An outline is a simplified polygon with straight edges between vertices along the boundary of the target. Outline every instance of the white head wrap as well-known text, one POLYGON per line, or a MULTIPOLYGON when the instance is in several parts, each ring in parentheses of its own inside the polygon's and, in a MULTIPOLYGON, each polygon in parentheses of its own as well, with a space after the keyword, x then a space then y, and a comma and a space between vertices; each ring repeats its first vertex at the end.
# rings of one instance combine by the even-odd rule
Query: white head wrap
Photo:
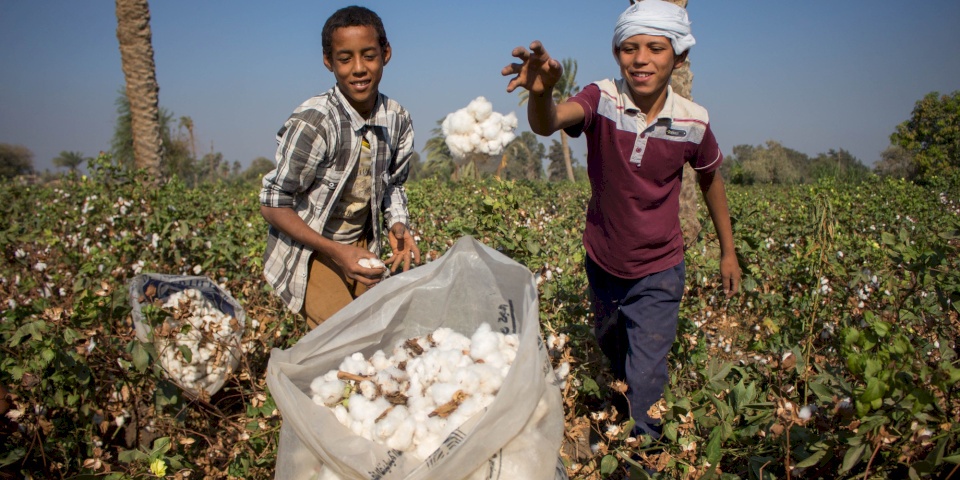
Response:
POLYGON ((691 25, 686 10, 681 7, 663 0, 640 0, 628 7, 619 17, 615 28, 612 45, 616 48, 629 37, 642 34, 667 37, 671 41, 675 54, 679 55, 687 50, 695 44, 695 40, 691 33, 691 25))

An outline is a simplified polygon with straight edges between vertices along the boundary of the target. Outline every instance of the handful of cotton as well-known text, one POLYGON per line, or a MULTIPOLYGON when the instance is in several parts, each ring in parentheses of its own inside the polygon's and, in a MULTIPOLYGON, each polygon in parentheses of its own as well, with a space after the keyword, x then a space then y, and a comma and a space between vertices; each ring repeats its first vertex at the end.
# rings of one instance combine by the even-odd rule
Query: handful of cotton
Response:
POLYGON ((233 369, 239 356, 241 327, 237 319, 222 312, 197 289, 187 289, 170 295, 161 307, 171 314, 162 324, 153 330, 154 343, 158 351, 160 364, 170 377, 186 389, 196 393, 203 388, 209 395, 213 384, 225 378, 233 369))
POLYGON ((492 403, 517 354, 520 338, 515 334, 504 334, 492 330, 489 324, 481 324, 469 338, 444 326, 425 336, 412 338, 398 343, 389 354, 380 349, 368 358, 358 352, 344 359, 338 368, 318 377, 311 383, 310 392, 315 403, 331 408, 338 421, 356 434, 394 449, 425 459, 439 447, 444 439, 458 427, 492 403))
POLYGON ((447 115, 441 125, 441 130, 445 138, 445 142, 454 158, 462 158, 472 153, 477 153, 487 155, 498 155, 502 153, 504 147, 515 138, 514 132, 518 123, 516 116, 513 112, 505 115, 493 111, 491 103, 481 96, 470 102, 467 106, 447 115))
POLYGON ((357 261, 359 265, 365 268, 385 268, 384 262, 377 258, 362 258, 357 261))

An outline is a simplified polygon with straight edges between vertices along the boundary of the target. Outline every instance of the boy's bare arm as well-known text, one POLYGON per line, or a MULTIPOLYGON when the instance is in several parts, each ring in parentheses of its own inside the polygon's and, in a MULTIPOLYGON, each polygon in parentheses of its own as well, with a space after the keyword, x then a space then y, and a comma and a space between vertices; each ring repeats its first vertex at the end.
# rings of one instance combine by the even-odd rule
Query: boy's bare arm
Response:
POLYGON ((698 176, 699 185, 718 236, 721 253, 720 270, 724 291, 728 299, 740 290, 741 272, 736 254, 726 194, 722 177, 719 171, 709 172, 698 176))
POLYGON ((528 120, 534 133, 545 136, 551 135, 558 130, 581 122, 585 116, 581 105, 570 102, 565 102, 558 105, 553 101, 553 89, 563 73, 561 64, 557 60, 552 59, 539 41, 533 41, 530 46, 530 51, 523 47, 516 47, 511 54, 521 62, 513 63, 503 68, 501 72, 502 76, 517 75, 508 82, 507 91, 511 92, 520 86, 529 92, 528 103, 528 120))
POLYGON ((385 269, 381 268, 366 268, 359 265, 359 258, 374 258, 373 254, 364 249, 330 240, 311 228, 293 209, 286 207, 270 207, 261 205, 261 214, 267 222, 282 232, 311 249, 329 257, 342 269, 345 275, 367 286, 371 286, 379 282, 385 269))

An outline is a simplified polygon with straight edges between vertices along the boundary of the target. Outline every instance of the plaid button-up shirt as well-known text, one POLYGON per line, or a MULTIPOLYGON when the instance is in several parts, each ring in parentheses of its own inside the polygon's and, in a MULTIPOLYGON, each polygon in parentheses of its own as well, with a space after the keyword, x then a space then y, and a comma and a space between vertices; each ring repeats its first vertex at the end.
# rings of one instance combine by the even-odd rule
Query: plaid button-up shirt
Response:
MULTIPOLYGON (((365 136, 370 144, 372 161, 371 218, 373 233, 370 250, 379 256, 381 234, 384 225, 389 226, 397 222, 408 223, 407 199, 404 187, 414 146, 414 132, 409 114, 400 104, 381 94, 369 119, 362 118, 349 104, 335 85, 329 91, 309 99, 297 108, 278 132, 277 167, 263 178, 260 202, 263 206, 292 208, 312 229, 320 233, 343 192, 344 183, 359 161, 361 138, 365 136)), ((265 254, 264 276, 291 311, 300 312, 306 290, 309 261, 312 250, 271 226, 269 232, 265 254)))

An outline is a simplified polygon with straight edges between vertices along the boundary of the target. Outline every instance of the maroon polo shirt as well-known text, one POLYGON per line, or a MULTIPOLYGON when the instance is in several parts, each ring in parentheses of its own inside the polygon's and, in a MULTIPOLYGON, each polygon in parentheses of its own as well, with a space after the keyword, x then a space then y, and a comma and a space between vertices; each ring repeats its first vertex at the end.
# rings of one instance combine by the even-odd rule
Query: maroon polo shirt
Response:
POLYGON ((669 90, 666 102, 657 119, 648 125, 644 114, 635 106, 622 80, 604 80, 589 85, 569 100, 582 106, 585 113, 584 123, 564 130, 574 138, 586 132, 587 148, 587 169, 592 192, 588 207, 583 242, 590 257, 606 271, 621 278, 634 279, 671 268, 683 261, 683 241, 679 218, 679 200, 683 164, 688 163, 701 174, 719 169, 723 157, 709 124, 707 110, 669 90))

